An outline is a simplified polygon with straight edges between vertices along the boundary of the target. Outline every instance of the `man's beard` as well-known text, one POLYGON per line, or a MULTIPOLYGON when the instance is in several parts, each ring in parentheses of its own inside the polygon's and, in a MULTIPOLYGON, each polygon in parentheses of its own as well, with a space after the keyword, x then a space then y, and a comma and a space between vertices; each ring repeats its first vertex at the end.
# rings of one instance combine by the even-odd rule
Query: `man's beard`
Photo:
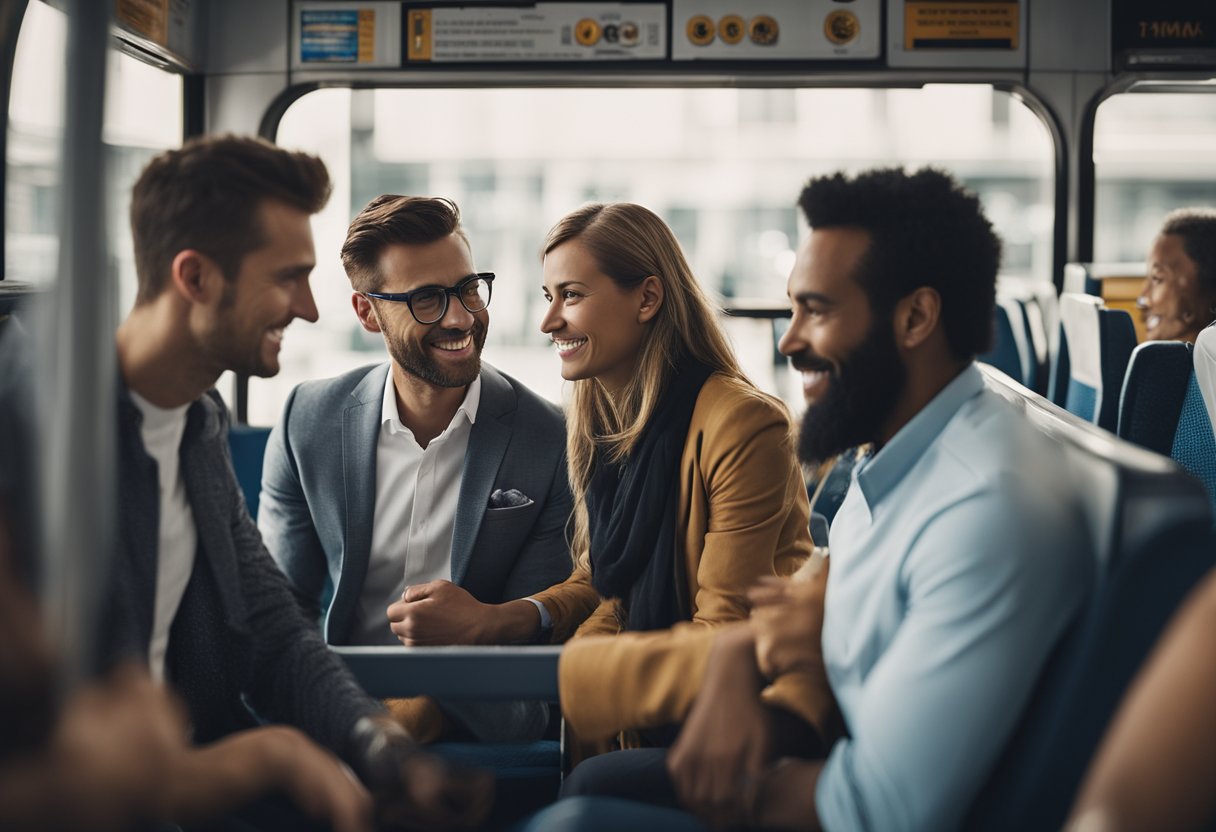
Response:
POLYGON ((838 372, 831 364, 807 352, 791 357, 792 366, 801 370, 826 370, 828 374, 827 391, 804 413, 799 440, 798 455, 801 462, 812 466, 829 459, 848 449, 878 440, 881 429, 891 416, 906 384, 907 372, 900 358, 895 342, 891 318, 874 321, 864 340, 840 364, 838 372))
POLYGON ((387 348, 392 358, 405 371, 435 386, 453 388, 468 386, 480 373, 480 356, 487 336, 487 328, 481 321, 475 319, 471 328, 467 331, 447 329, 437 329, 427 334, 424 342, 404 340, 384 329, 387 348), (438 340, 454 340, 463 337, 467 334, 472 334, 474 353, 458 367, 445 369, 428 354, 426 343, 438 340))

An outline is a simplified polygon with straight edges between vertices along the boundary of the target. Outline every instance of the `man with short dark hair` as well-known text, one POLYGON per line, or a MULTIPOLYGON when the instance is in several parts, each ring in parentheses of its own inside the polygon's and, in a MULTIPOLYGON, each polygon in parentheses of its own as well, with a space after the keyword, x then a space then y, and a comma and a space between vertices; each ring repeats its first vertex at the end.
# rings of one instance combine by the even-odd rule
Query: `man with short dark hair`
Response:
POLYGON ((1137 302, 1145 327, 1147 340, 1178 340, 1194 342, 1200 331, 1216 319, 1216 210, 1201 208, 1178 209, 1168 215, 1149 252, 1146 279, 1137 302))
MULTIPOLYGON (((391 361, 300 385, 292 392, 267 446, 258 522, 269 549, 303 596, 318 603, 326 639, 333 644, 388 645, 416 643, 416 627, 429 621, 432 609, 461 610, 525 597, 566 579, 572 564, 564 532, 572 509, 565 464, 564 422, 559 409, 481 360, 495 275, 475 272, 471 250, 455 205, 446 199, 385 195, 370 202, 351 223, 341 257, 353 289, 352 304, 363 329, 383 336, 391 361)), ((490 741, 530 740, 541 736, 548 717, 543 703, 436 703, 426 697, 389 702, 394 714, 421 740, 454 731, 490 741)), ((426 630, 443 645, 480 641, 469 625, 476 616, 444 616, 455 625, 426 630)))
MULTIPOLYGON (((331 184, 320 159, 282 150, 262 140, 206 136, 153 158, 134 186, 130 213, 139 285, 136 304, 118 330, 120 547, 106 613, 104 648, 111 659, 133 655, 147 662, 154 678, 169 680, 187 703, 195 742, 206 743, 258 725, 259 718, 293 725, 352 766, 376 792, 383 810, 412 815, 423 826, 475 821, 482 808, 477 785, 465 795, 360 688, 298 609, 290 586, 265 549, 236 483, 227 443, 228 413, 213 385, 224 370, 269 377, 279 371, 279 351, 285 328, 296 318, 313 321, 318 316, 308 282, 315 260, 309 217, 326 203, 331 184), (469 797, 463 808, 450 801, 469 797)), ((289 768, 296 739, 275 728, 279 751, 289 768)), ((291 782, 292 792, 308 799, 307 783, 291 782)), ((251 757, 238 751, 226 759, 247 762, 251 757)), ((329 776, 344 776, 335 763, 329 776)))

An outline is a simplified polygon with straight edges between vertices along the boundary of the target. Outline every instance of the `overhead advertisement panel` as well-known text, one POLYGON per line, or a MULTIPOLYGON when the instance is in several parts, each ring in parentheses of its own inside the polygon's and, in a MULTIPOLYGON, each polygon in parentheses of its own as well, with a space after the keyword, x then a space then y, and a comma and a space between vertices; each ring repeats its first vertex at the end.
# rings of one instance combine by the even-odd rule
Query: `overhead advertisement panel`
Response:
POLYGON ((1116 67, 1159 69, 1216 66, 1216 3, 1207 0, 1113 0, 1111 22, 1112 50, 1116 67))
POLYGON ((953 69, 971 68, 1024 69, 1027 61, 1026 35, 1028 21, 1026 0, 887 0, 887 63, 894 68, 915 67, 953 69))
POLYGON ((404 35, 406 63, 428 62, 435 63, 475 62, 663 60, 667 58, 666 5, 662 3, 537 3, 531 6, 432 7, 407 5, 404 12, 404 35))
POLYGON ((294 5, 293 28, 293 69, 325 66, 337 66, 355 68, 378 68, 400 66, 400 3, 382 0, 361 3, 299 2, 294 5))
POLYGON ((926 49, 993 49, 1014 50, 1018 49, 1019 29, 1019 9, 1017 0, 907 0, 904 7, 904 48, 908 51, 926 49))
POLYGON ((880 57, 882 40, 881 19, 881 0, 741 0, 674 0, 672 14, 672 58, 679 61, 714 60, 872 60, 880 57))

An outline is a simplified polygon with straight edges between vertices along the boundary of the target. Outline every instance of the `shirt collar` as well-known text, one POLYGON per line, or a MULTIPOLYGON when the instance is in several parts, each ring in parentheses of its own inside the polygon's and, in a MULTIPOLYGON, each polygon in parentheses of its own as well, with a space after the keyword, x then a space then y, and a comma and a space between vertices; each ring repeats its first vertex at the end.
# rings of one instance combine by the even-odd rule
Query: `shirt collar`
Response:
POLYGON ((961 406, 984 388, 983 376, 977 365, 973 362, 965 368, 907 423, 896 434, 877 454, 859 464, 855 471, 856 481, 871 508, 883 499, 902 479, 907 472, 942 432, 961 406))
MULTIPOLYGON (((411 431, 400 421, 391 365, 386 380, 382 403, 382 426, 387 425, 392 433, 411 431)), ((467 388, 466 395, 448 427, 441 436, 446 434, 456 425, 462 414, 471 425, 475 424, 477 411, 479 407, 482 382, 480 373, 467 388)))

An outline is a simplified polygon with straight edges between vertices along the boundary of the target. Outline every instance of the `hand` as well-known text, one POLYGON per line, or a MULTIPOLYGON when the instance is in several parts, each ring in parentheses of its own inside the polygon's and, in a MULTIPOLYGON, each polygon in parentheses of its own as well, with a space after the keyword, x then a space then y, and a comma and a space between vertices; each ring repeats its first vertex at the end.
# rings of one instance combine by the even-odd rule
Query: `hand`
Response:
POLYGON ((815 800, 816 785, 823 766, 822 761, 815 761, 786 758, 774 765, 761 777, 752 809, 747 820, 748 825, 765 829, 798 830, 816 831, 820 829, 815 800))
POLYGON ((747 624, 739 624, 723 630, 716 640, 710 656, 702 688, 667 759, 667 766, 682 804, 711 824, 728 827, 742 823, 759 776, 772 757, 773 744, 769 714, 758 698, 763 682, 755 665, 753 637, 747 624))
POLYGON ((63 803, 58 810, 67 813, 65 827, 72 828, 74 816, 79 824, 101 829, 123 828, 135 818, 166 819, 169 809, 165 804, 166 785, 179 760, 187 754, 185 710, 143 671, 129 665, 117 670, 105 680, 80 689, 64 706, 50 747, 53 770, 63 789, 63 803))
POLYGON ((363 718, 356 726, 354 740, 359 765, 358 771, 375 796, 378 822, 395 829, 455 830, 476 828, 487 816, 493 801, 493 778, 486 772, 461 769, 448 765, 439 758, 423 752, 389 716, 363 718))
POLYGON ((826 566, 805 583, 776 578, 764 578, 747 593, 753 607, 750 620, 755 637, 757 666, 766 678, 772 679, 782 674, 797 671, 822 672, 821 642, 827 574, 826 566))
POLYGON ((373 805, 370 793, 337 758, 313 742, 297 729, 281 725, 276 725, 252 730, 249 734, 258 741, 266 770, 271 778, 271 785, 284 791, 296 806, 313 819, 328 822, 336 832, 372 832, 373 805))
POLYGON ((494 643, 498 640, 493 637, 496 605, 484 604, 478 601, 468 592, 450 581, 438 580, 405 588, 402 600, 389 606, 386 611, 393 632, 405 646, 494 643))

